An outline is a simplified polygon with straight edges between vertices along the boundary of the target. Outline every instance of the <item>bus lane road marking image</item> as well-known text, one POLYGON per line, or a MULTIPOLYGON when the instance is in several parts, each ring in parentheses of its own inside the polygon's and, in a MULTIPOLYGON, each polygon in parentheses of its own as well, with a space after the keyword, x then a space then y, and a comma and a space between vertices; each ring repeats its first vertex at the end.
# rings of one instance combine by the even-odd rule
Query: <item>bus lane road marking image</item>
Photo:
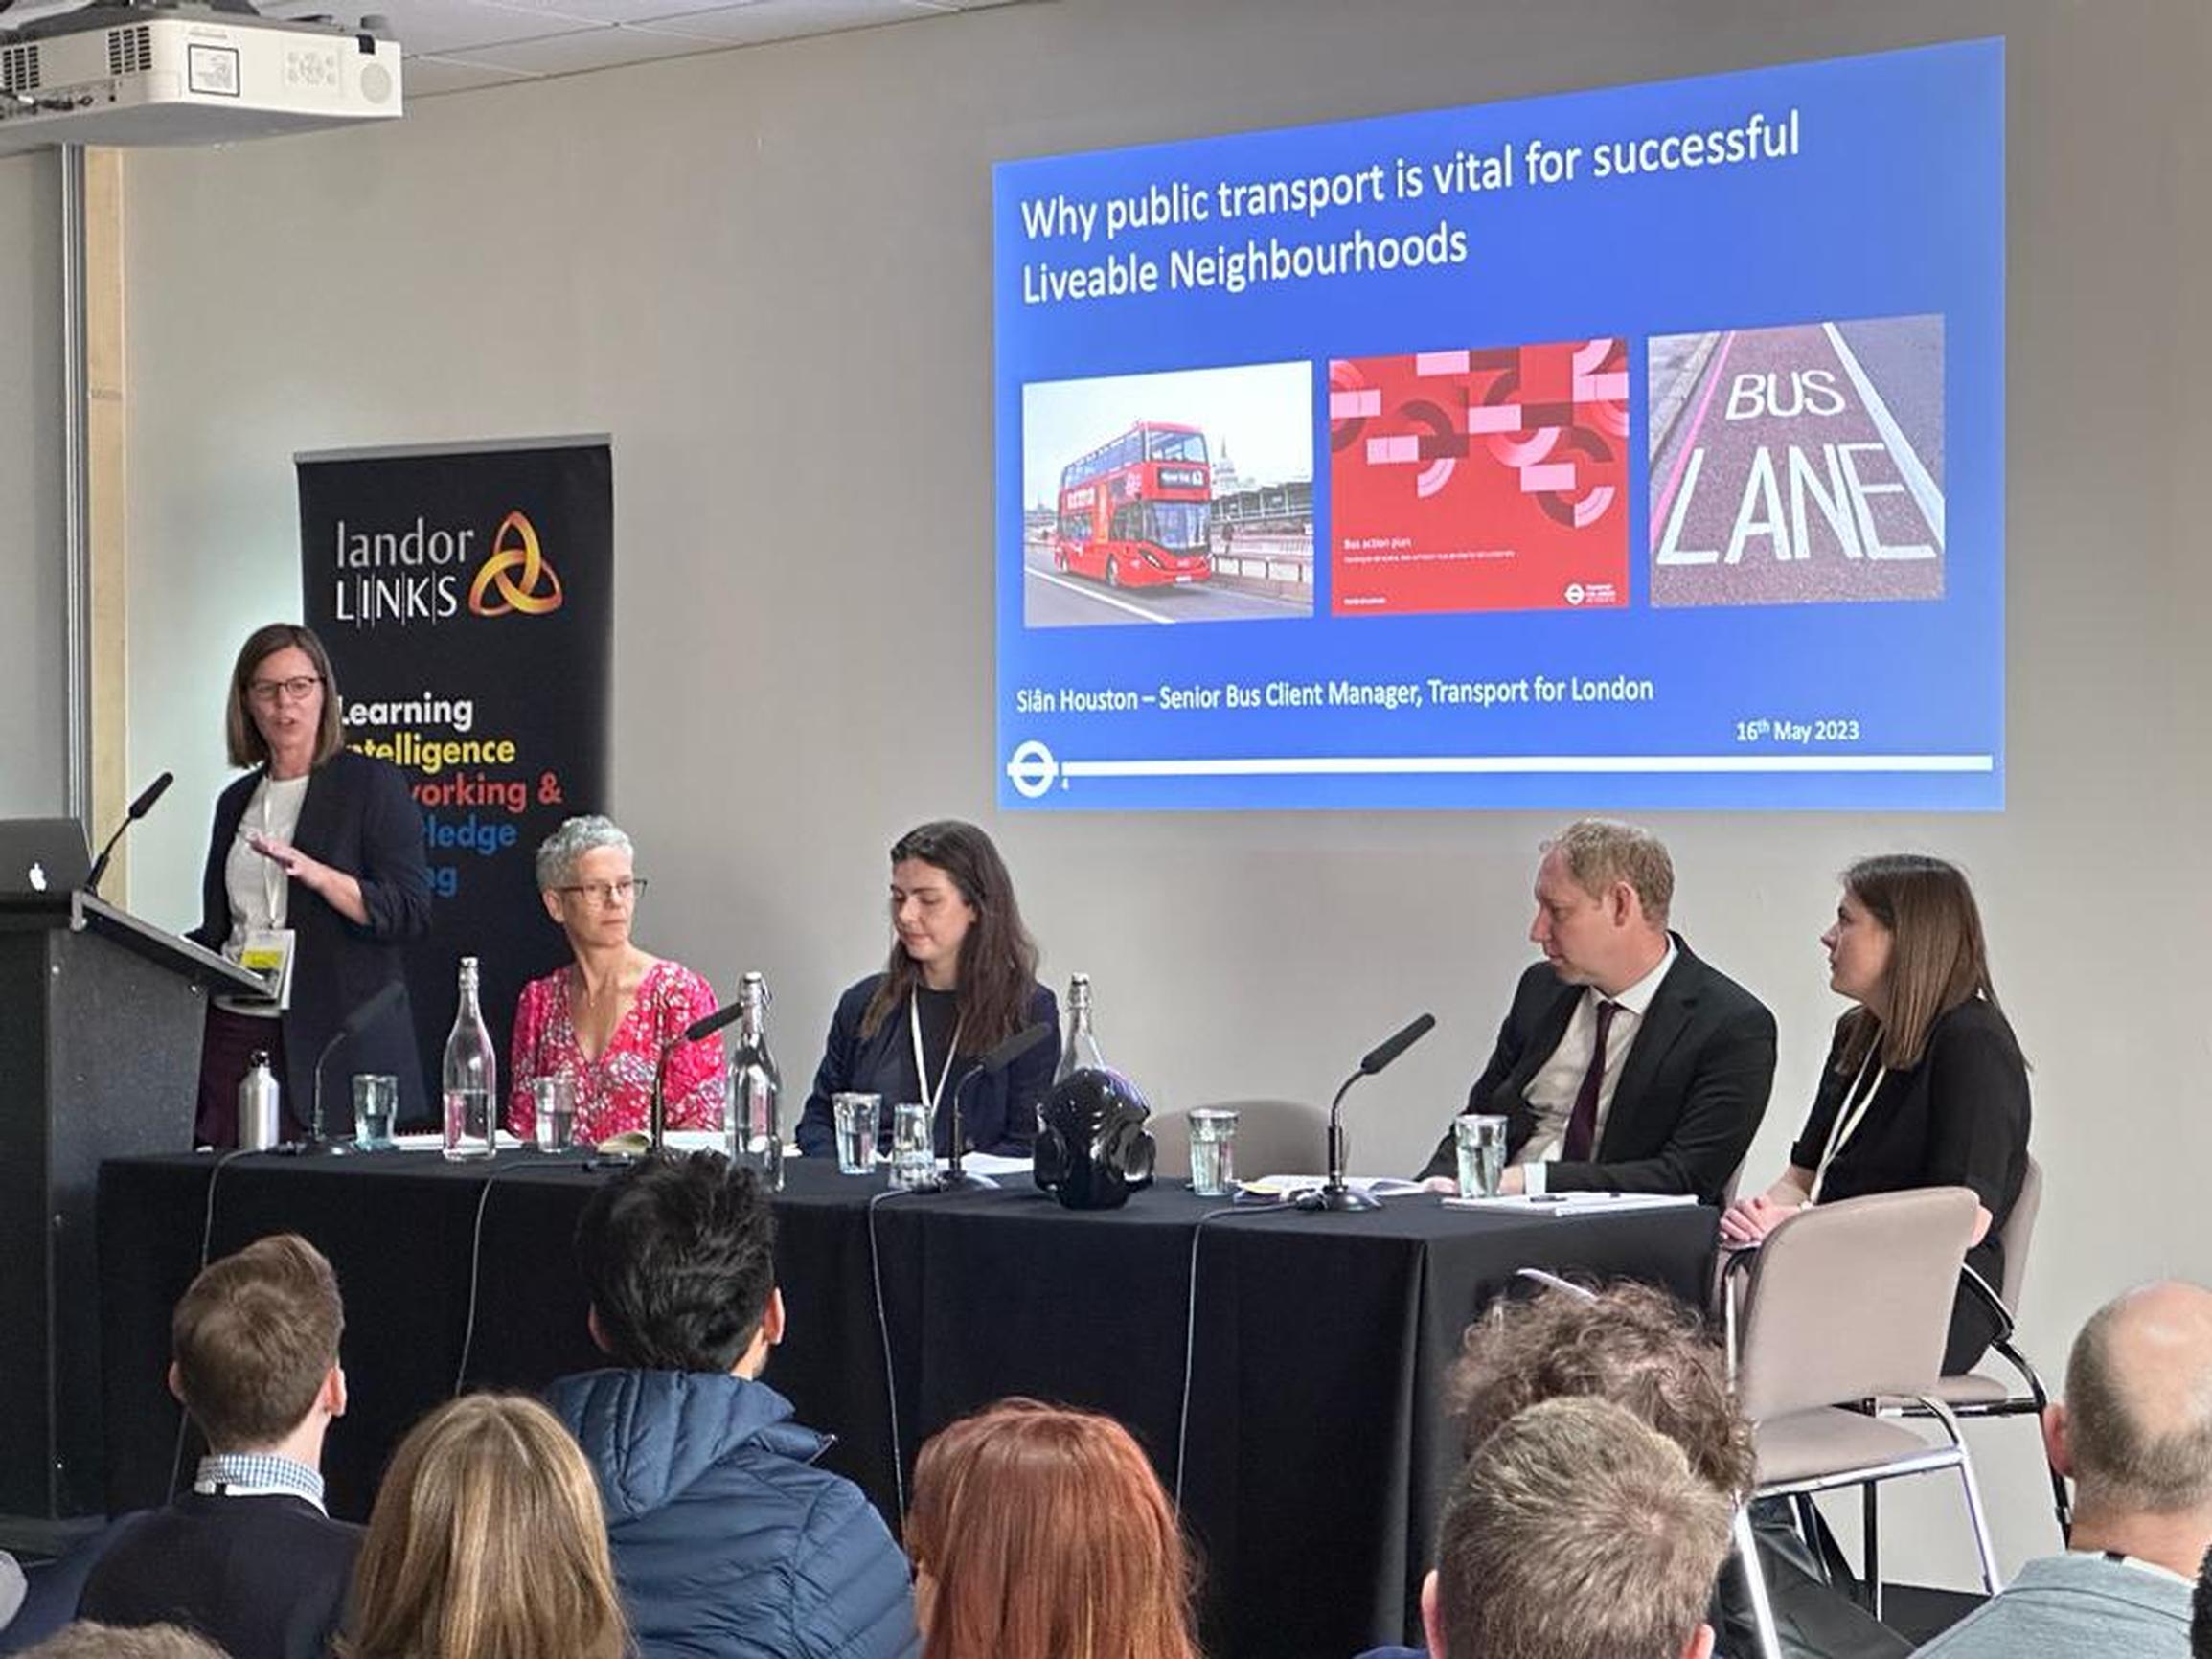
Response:
POLYGON ((1937 600, 1945 592, 1945 547, 1942 318, 1916 316, 1654 338, 1650 344, 1651 601, 1654 607, 1937 600))

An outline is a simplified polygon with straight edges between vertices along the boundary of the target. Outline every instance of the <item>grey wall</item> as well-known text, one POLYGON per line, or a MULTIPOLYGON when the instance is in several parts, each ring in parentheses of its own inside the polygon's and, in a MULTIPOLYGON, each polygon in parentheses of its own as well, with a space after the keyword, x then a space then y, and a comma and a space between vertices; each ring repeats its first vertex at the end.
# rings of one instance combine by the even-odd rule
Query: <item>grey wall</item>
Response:
POLYGON ((0 317, 9 321, 0 330, 0 817, 57 814, 66 808, 67 772, 64 543, 63 533, 60 169, 54 153, 0 157, 0 317))
MULTIPOLYGON (((2212 330, 2206 325, 2209 10, 2197 1, 1870 0, 1853 8, 1652 0, 1066 0, 1062 2, 421 102, 396 128, 134 159, 127 192, 133 391, 131 777, 173 765, 180 787, 135 846, 139 902, 174 921, 191 916, 228 655, 250 624, 297 609, 292 450, 599 429, 615 434, 619 578, 615 800, 657 882, 640 934, 729 988, 746 966, 770 972, 787 1074, 807 1078, 836 989, 880 959, 885 845, 915 820, 968 814, 1001 835, 1054 980, 1093 973, 1106 1052, 1175 1104, 1243 1094, 1324 1097, 1353 1057, 1414 1008, 1433 1007, 1443 1027, 1351 1108, 1363 1169, 1411 1165, 1459 1100, 1524 961, 1532 850, 1552 822, 1519 814, 997 817, 991 776, 989 163, 1003 157, 1499 98, 1987 34, 2010 35, 2010 809, 1981 818, 1673 815, 1660 821, 1680 861, 1679 921, 1696 944, 1770 1000, 1784 1028, 1781 1078, 1752 1174, 1780 1167, 1836 1013, 1816 943, 1843 863, 1873 849, 1928 847, 1966 862, 1985 899, 2002 989, 2037 1067, 2037 1150, 2052 1171, 2027 1329, 2052 1362, 2091 1306, 2128 1282, 2176 1270, 2212 1279, 2197 1192, 2206 1163, 2207 1030, 2185 954, 2212 919, 2182 845, 2207 815, 2208 567, 2200 490, 2212 446, 2212 330)), ((2052 1548, 2025 1430, 1995 1429, 1984 1452, 2009 1557, 2052 1548)), ((1894 1564, 1905 1577, 1957 1575, 1949 1496, 1934 1497, 1894 1564)))

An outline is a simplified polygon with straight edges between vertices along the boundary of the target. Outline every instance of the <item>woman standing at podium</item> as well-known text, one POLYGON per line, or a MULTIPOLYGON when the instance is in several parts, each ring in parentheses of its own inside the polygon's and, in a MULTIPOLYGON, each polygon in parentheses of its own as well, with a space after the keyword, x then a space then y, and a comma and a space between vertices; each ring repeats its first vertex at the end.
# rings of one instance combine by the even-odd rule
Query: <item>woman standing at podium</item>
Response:
POLYGON ((241 647, 231 678, 224 729, 230 761, 250 769, 218 796, 203 883, 203 921, 189 937, 237 961, 250 942, 290 951, 290 997, 285 1009, 217 997, 209 1009, 195 1118, 195 1140, 221 1148, 238 1142, 237 1091, 252 1052, 265 1050, 282 1086, 287 1138, 295 1138, 310 1125, 316 1059, 348 1015, 391 984, 401 994, 331 1059, 325 1081, 325 1128, 333 1137, 351 1133, 353 1073, 397 1076, 402 1117, 426 1111, 422 1074, 405 990, 400 944, 427 931, 432 898, 420 812, 398 767, 344 747, 339 694, 330 658, 319 639, 305 626, 273 623, 257 629, 241 647))
POLYGON ((1016 1032, 1039 1021, 1053 1027, 1054 1040, 1032 1049, 1003 1073, 971 1082, 961 1099, 964 1131, 971 1149, 1027 1156, 1034 1139, 1036 1108, 1051 1083, 1059 1048, 1056 999, 1036 978, 1038 949, 1021 920, 1008 870, 989 836, 972 823, 943 821, 921 825, 891 848, 891 919, 894 936, 887 968, 850 987, 837 1004, 825 1050, 795 1137, 804 1154, 821 1156, 833 1148, 832 1094, 853 1091, 880 1094, 879 1138, 887 1138, 893 1105, 924 1101, 935 1107, 936 1147, 942 1155, 950 1149, 952 1094, 990 1050, 1016 1032))

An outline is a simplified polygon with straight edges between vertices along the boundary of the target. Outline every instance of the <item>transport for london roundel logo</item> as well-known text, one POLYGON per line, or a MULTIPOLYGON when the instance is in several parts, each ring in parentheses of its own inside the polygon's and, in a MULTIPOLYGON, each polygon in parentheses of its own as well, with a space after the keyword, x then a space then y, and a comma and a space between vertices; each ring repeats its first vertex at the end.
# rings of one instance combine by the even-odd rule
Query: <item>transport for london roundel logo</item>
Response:
POLYGON ((480 616, 494 617, 514 613, 539 616, 559 609, 564 601, 559 575, 543 557, 534 525, 519 510, 508 512, 493 534, 491 551, 473 580, 468 598, 469 610, 480 616))

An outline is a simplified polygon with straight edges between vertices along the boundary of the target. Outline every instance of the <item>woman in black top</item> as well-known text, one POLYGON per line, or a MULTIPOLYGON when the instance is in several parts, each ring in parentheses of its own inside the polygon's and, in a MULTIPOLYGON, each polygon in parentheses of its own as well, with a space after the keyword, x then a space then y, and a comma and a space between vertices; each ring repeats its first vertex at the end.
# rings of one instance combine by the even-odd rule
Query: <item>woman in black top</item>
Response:
MULTIPOLYGON (((1929 1186, 1967 1186, 1980 1200, 1966 1261, 1995 1289, 2003 1284, 2002 1229, 2024 1181, 2030 1116, 2026 1064, 1994 992, 1978 911, 1963 873, 1940 859, 1904 853, 1864 859, 1846 872, 1835 924, 1821 937, 1830 956, 1832 988, 1859 1004, 1839 1021, 1815 1102, 1782 1178, 1764 1193, 1736 1202, 1721 1218, 1723 1241, 1750 1243, 1804 1204, 1929 1186)), ((1952 1315, 1943 1371, 1953 1375, 1973 1367, 1997 1331, 1988 1307, 1962 1284, 1952 1315)))
POLYGON ((1032 1023, 1051 1025, 1056 1041, 1038 1044, 999 1075, 979 1078, 960 1096, 966 1149, 1027 1156, 1034 1137, 1036 1107, 1050 1085, 1057 1057, 1057 1005, 1051 992, 1036 981, 1037 948, 1022 922, 1007 869, 985 831, 962 821, 938 821, 912 830, 891 848, 891 918, 895 936, 887 969, 852 986, 839 1000, 813 1085, 797 1129, 797 1142, 806 1155, 826 1155, 834 1146, 832 1096, 844 1090, 880 1094, 879 1139, 888 1142, 892 1106, 904 1102, 932 1102, 939 1153, 950 1151, 952 1096, 989 1050, 1032 1023))

